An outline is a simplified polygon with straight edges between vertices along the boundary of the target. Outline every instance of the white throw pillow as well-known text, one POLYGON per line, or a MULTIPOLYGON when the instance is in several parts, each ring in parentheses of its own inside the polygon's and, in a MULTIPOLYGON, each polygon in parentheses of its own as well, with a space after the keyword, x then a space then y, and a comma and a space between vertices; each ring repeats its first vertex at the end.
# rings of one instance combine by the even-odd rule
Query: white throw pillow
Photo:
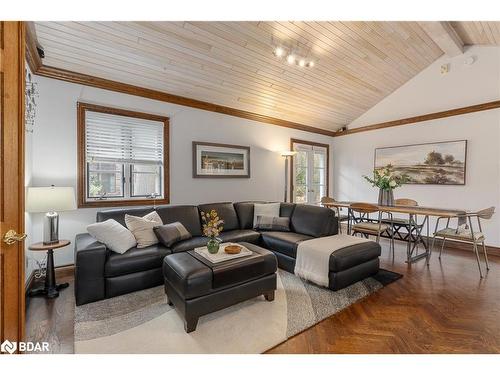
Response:
POLYGON ((269 203, 261 204, 257 203, 255 204, 254 205, 254 212, 253 227, 255 228, 257 224, 257 216, 262 216, 279 217, 280 215, 280 203, 269 203))
POLYGON ((107 219, 109 220, 88 225, 87 228, 88 233, 98 240, 106 245, 106 247, 115 252, 122 254, 131 248, 136 246, 137 242, 132 232, 113 219, 107 219))
POLYGON ((137 248, 144 248, 158 243, 158 239, 153 230, 153 228, 159 226, 164 225, 160 217, 156 211, 154 211, 142 217, 143 218, 126 214, 125 217, 125 222, 127 227, 132 233, 134 235, 137 242, 137 248))

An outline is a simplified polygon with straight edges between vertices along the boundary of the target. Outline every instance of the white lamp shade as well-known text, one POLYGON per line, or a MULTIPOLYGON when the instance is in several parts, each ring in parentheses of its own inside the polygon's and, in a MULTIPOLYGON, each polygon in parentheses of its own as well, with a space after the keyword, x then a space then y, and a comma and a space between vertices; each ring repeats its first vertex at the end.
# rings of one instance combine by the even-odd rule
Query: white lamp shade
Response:
POLYGON ((76 209, 75 193, 73 187, 28 187, 26 201, 26 211, 35 213, 38 212, 67 211, 76 209))
POLYGON ((289 156, 293 156, 298 153, 295 151, 282 151, 281 154, 281 156, 285 157, 289 156))

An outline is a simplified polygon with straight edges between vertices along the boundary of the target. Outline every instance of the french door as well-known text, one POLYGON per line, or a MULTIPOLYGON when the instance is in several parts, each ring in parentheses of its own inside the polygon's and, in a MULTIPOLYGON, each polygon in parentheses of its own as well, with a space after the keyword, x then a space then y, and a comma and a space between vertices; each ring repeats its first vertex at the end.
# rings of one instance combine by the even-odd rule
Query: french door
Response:
POLYGON ((292 181, 291 185, 293 202, 297 203, 314 204, 319 204, 322 197, 328 195, 328 168, 329 146, 326 144, 322 144, 311 142, 291 139, 291 149, 297 153, 293 156, 292 169, 292 181))
POLYGON ((0 21, 0 236, 0 343, 4 343, 2 350, 10 352, 16 352, 15 343, 23 340, 24 332, 24 235, 24 86, 24 51, 25 47, 24 36, 24 24, 20 22, 6 22, 0 21))

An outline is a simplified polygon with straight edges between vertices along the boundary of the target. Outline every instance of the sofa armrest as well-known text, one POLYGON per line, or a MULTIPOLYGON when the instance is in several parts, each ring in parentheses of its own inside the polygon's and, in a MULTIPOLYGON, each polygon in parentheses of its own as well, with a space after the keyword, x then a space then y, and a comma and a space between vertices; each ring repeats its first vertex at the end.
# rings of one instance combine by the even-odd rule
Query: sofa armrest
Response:
POLYGON ((105 297, 105 285, 104 270, 107 254, 107 250, 106 246, 87 233, 76 235, 75 242, 75 293, 76 305, 80 305, 91 302, 104 299, 105 297))

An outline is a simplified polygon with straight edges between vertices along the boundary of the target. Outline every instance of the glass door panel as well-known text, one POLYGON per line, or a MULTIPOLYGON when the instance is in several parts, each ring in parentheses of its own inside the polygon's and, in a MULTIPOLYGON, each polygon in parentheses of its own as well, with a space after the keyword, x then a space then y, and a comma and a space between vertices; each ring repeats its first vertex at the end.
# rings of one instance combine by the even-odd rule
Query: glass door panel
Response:
POLYGON ((319 204, 322 196, 326 196, 327 178, 327 156, 326 148, 306 144, 294 143, 294 150, 298 153, 294 156, 293 181, 293 201, 297 203, 319 204))

